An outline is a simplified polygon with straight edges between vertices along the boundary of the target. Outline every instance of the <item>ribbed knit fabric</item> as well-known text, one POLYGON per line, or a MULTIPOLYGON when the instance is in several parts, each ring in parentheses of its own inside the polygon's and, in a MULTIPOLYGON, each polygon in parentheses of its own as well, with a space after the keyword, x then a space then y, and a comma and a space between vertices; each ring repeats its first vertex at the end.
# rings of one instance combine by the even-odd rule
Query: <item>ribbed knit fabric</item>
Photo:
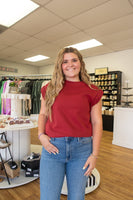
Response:
MULTIPOLYGON (((92 106, 96 104, 101 98, 103 94, 103 91, 99 89, 95 86, 93 85, 89 86, 83 82, 77 82, 65 81, 64 87, 56 98, 54 103, 52 107, 52 122, 50 122, 49 118, 46 124, 46 134, 51 137, 88 137, 92 136, 92 126, 90 118, 90 114, 92 106)), ((41 91, 43 98, 45 98, 45 94, 48 84, 42 88, 41 91)))

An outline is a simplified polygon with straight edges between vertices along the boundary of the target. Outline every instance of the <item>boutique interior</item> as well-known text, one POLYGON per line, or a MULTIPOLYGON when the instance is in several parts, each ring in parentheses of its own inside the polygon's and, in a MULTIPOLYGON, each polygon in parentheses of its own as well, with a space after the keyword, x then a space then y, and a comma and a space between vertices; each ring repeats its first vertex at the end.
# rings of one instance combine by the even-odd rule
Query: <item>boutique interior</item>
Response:
MULTIPOLYGON (((0 0, 0 114, 0 200, 6 200, 10 199, 19 200, 35 200, 40 199, 39 164, 42 147, 38 137, 38 115, 40 110, 41 100, 41 87, 49 82, 52 76, 57 55, 60 49, 85 42, 94 42, 95 39, 99 44, 96 46, 87 46, 83 49, 79 49, 84 59, 86 69, 90 77, 91 82, 99 87, 103 90, 102 105, 103 132, 99 154, 96 166, 86 185, 85 200, 91 200, 95 199, 102 200, 133 200, 133 130, 132 126, 133 112, 133 46, 133 0, 56 0, 23 0, 24 5, 17 1, 8 2, 4 0, 5 4, 4 6, 0 0), (20 12, 17 13, 18 19, 14 22, 14 16, 10 23, 8 19, 14 14, 13 8, 17 9, 22 7, 26 11, 24 16, 20 16, 20 12), (35 57, 42 57, 39 61, 34 60, 30 61, 29 58, 35 57), (31 166, 31 162, 35 163, 32 170, 28 170, 31 166), (4 24, 1 19, 6 19, 4 24), (11 9, 11 15, 7 15, 11 9), (10 160, 14 164, 11 167, 10 160), (32 6, 31 10, 28 9, 32 6)), ((67 200, 67 187, 64 179, 60 200, 67 200)))

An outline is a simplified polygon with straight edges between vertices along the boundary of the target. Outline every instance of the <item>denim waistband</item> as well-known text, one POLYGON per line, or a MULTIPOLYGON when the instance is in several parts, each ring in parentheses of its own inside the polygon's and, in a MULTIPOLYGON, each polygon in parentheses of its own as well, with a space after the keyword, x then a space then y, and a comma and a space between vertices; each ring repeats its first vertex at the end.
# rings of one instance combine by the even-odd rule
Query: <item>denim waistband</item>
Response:
POLYGON ((57 140, 69 142, 72 141, 79 141, 83 139, 87 139, 90 138, 90 139, 93 137, 51 137, 51 141, 53 141, 57 140))

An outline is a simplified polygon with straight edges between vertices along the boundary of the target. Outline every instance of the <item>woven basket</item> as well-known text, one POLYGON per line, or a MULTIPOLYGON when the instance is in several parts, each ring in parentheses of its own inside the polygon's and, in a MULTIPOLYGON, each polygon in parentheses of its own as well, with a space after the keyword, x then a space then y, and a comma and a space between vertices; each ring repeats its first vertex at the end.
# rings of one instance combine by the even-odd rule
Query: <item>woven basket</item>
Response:
POLYGON ((0 161, 0 176, 4 177, 3 176, 5 177, 5 173, 2 166, 2 163, 0 161))
POLYGON ((17 169, 11 169, 9 165, 8 164, 8 163, 3 164, 5 165, 6 171, 9 177, 12 178, 18 177, 20 173, 20 167, 17 167, 17 169))

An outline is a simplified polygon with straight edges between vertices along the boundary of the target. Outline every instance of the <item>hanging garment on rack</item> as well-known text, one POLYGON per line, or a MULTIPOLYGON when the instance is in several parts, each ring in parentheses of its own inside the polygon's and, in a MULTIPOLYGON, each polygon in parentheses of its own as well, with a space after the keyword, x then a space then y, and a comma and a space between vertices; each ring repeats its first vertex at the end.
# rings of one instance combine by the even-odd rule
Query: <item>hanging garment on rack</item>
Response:
POLYGON ((7 81, 2 81, 1 87, 0 90, 0 106, 1 104, 0 109, 0 114, 2 110, 2 104, 3 104, 1 96, 2 92, 3 94, 4 83, 7 81))
MULTIPOLYGON (((7 98, 3 98, 2 100, 1 109, 2 107, 1 112, 1 114, 5 114, 10 115, 11 113, 11 99, 7 98)), ((9 85, 11 81, 9 80, 8 80, 4 82, 3 89, 3 93, 7 94, 8 92, 9 94, 9 85)))
MULTIPOLYGON (((33 114, 38 114, 40 111, 41 102, 40 98, 41 94, 41 89, 43 82, 44 84, 44 85, 51 80, 52 75, 38 74, 35 74, 31 75, 27 75, 29 76, 23 75, 15 75, 17 76, 12 75, 8 75, 7 74, 6 79, 4 75, 0 76, 3 79, 0 82, 0 105, 2 104, 1 99, 1 93, 3 93, 3 88, 2 90, 3 84, 3 82, 9 80, 19 79, 20 80, 19 85, 19 92, 22 94, 30 94, 31 96, 31 101, 26 102, 22 102, 23 107, 21 107, 21 111, 23 111, 23 113, 27 113, 27 105, 28 107, 28 113, 33 114), (24 109, 24 103, 26 107, 25 111, 24 109), (29 110, 30 108, 30 112, 29 110)), ((1 112, 1 106, 0 108, 0 114, 1 112)), ((6 112, 5 110, 4 112, 6 112)))
POLYGON ((30 114, 31 107, 30 104, 30 100, 28 99, 22 99, 21 102, 21 115, 24 116, 29 116, 30 114))
POLYGON ((31 80, 27 82, 25 86, 27 89, 27 94, 31 94, 32 92, 32 91, 34 80, 31 80))
POLYGON ((40 110, 41 102, 40 98, 41 94, 41 87, 44 80, 36 80, 38 81, 34 81, 32 91, 31 97, 32 101, 32 114, 39 114, 40 110))
POLYGON ((28 80, 24 80, 20 82, 22 83, 19 84, 19 90, 21 94, 29 94, 28 90, 30 89, 26 86, 28 82, 29 83, 31 81, 28 80))
POLYGON ((0 113, 1 115, 2 102, 1 95, 3 92, 3 88, 5 81, 1 81, 1 82, 0 86, 1 84, 0 91, 0 113))
MULTIPOLYGON (((8 98, 4 99, 6 98, 2 99, 2 109, 1 113, 4 114, 10 115, 11 113, 11 99, 8 98)), ((10 91, 9 86, 9 85, 11 81, 9 80, 8 80, 4 83, 3 92, 4 93, 6 94, 9 93, 9 89, 10 91)))
MULTIPOLYGON (((42 84, 41 88, 47 84, 48 82, 49 84, 49 80, 44 80, 42 84)), ((42 98, 42 94, 41 93, 40 100, 42 98)))

